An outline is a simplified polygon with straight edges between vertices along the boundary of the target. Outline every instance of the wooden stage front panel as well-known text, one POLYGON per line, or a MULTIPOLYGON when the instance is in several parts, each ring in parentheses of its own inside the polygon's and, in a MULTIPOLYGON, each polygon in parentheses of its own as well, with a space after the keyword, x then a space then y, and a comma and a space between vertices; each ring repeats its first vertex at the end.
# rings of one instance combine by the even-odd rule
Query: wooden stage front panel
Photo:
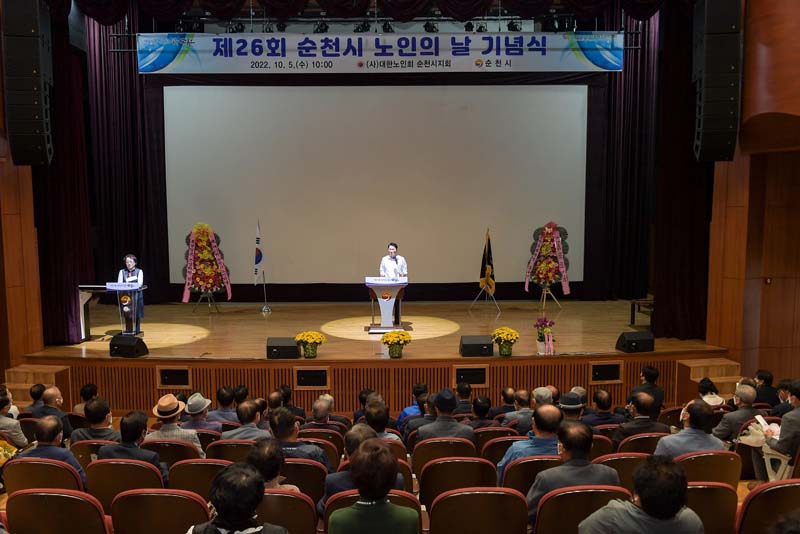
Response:
POLYGON ((191 305, 176 304, 148 306, 142 326, 151 355, 133 361, 108 357, 108 340, 119 329, 115 307, 95 305, 92 310, 92 341, 72 346, 54 346, 26 357, 26 363, 69 365, 71 390, 63 395, 73 404, 83 383, 94 382, 116 412, 151 408, 161 394, 182 389, 202 391, 210 399, 221 385, 247 384, 253 396, 265 396, 282 383, 297 387, 296 402, 308 408, 323 391, 336 396, 336 412, 347 413, 357 408, 357 392, 366 386, 381 392, 394 413, 410 403, 413 383, 427 382, 432 391, 455 384, 457 371, 472 368, 485 375, 485 384, 473 386, 474 395, 488 395, 495 404, 501 387, 530 388, 551 383, 564 390, 581 384, 591 391, 602 386, 611 392, 615 402, 624 402, 624 396, 638 381, 642 365, 654 365, 662 372, 659 382, 667 391, 667 402, 674 403, 679 360, 724 357, 727 350, 695 341, 657 339, 655 352, 629 355, 613 351, 616 339, 628 327, 629 307, 626 301, 586 302, 564 302, 562 311, 548 304, 548 317, 555 320, 556 356, 536 356, 533 323, 539 315, 535 302, 501 302, 502 315, 480 302, 470 314, 468 302, 432 303, 407 303, 404 307, 404 323, 413 337, 401 360, 391 360, 384 356, 378 335, 371 338, 364 330, 370 320, 368 304, 276 304, 272 314, 261 316, 258 304, 221 305, 221 314, 211 313, 203 306, 193 313, 191 305), (497 326, 510 326, 520 331, 521 339, 510 358, 461 358, 458 353, 460 335, 488 335, 497 326), (266 337, 288 337, 308 328, 325 332, 329 342, 321 346, 317 360, 265 360, 266 337), (620 379, 611 383, 590 383, 593 363, 619 364, 620 379), (166 386, 159 383, 164 369, 182 370, 188 380, 184 387, 166 386), (325 371, 313 377, 327 382, 304 389, 297 370, 325 371))

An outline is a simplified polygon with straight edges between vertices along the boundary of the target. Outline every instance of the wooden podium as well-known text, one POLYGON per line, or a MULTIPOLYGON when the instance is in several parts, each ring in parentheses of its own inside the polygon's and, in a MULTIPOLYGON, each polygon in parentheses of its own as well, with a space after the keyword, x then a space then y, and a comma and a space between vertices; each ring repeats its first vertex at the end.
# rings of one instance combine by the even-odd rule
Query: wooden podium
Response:
POLYGON ((380 334, 395 330, 402 329, 401 324, 395 325, 393 321, 393 312, 395 304, 398 298, 402 298, 402 292, 408 284, 408 277, 396 278, 372 277, 365 277, 365 284, 379 304, 381 317, 380 326, 374 323, 370 324, 368 333, 373 334, 380 334))

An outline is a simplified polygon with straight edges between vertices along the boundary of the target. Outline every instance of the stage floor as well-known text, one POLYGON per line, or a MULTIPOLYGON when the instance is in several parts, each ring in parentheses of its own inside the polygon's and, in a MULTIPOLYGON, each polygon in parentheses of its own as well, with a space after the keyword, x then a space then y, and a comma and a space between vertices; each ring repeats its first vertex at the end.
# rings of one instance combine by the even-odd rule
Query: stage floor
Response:
MULTIPOLYGON (((264 359, 266 337, 290 337, 303 330, 319 330, 326 334, 329 341, 320 347, 318 360, 374 360, 377 355, 386 357, 379 335, 370 335, 365 331, 371 319, 368 303, 277 303, 272 306, 273 313, 262 315, 259 303, 221 303, 219 314, 202 305, 193 313, 193 304, 147 305, 142 326, 145 340, 150 350, 149 359, 181 359, 204 360, 235 359, 264 359)), ((514 347, 514 357, 533 356, 536 352, 536 338, 532 323, 541 315, 537 301, 499 301, 501 312, 499 316, 492 303, 479 302, 469 311, 470 302, 408 302, 403 305, 403 323, 414 341, 404 349, 403 357, 407 360, 458 358, 459 341, 461 335, 488 335, 496 327, 509 326, 520 332, 522 338, 514 347)), ((565 355, 595 355, 612 354, 620 332, 646 328, 650 317, 637 313, 637 320, 643 324, 629 327, 630 307, 628 301, 564 301, 560 310, 553 302, 548 302, 546 315, 556 323, 554 329, 557 353, 565 355)), ((35 357, 109 358, 109 339, 120 330, 116 306, 91 304, 91 341, 69 346, 48 346, 44 351, 29 355, 35 357)), ((719 347, 708 345, 701 340, 656 339, 656 352, 664 353, 719 351, 719 347)))

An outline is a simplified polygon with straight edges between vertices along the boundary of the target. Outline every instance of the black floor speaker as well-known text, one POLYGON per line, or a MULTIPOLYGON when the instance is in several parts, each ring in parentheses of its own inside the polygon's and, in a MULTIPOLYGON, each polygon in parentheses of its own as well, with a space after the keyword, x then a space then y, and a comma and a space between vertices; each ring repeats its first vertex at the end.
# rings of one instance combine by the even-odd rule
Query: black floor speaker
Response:
POLYGON ((115 357, 135 358, 149 354, 148 348, 143 340, 139 337, 119 334, 114 336, 110 342, 110 356, 115 357))
POLYGON ((651 352, 654 350, 654 337, 651 331, 636 331, 632 332, 622 332, 617 340, 616 349, 626 353, 651 352))
POLYGON ((300 358, 300 349, 293 337, 272 337, 267 339, 266 355, 268 359, 296 359, 300 358))
POLYGON ((490 336, 461 336, 459 350, 460 354, 465 357, 493 356, 493 344, 490 336))

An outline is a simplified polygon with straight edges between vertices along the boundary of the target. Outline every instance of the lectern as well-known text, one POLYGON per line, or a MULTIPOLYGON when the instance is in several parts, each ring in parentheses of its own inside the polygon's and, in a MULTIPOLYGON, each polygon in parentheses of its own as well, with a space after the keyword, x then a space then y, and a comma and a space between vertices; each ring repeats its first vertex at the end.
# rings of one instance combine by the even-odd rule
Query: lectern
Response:
POLYGON ((402 329, 400 325, 394 325, 393 320, 393 312, 395 303, 398 297, 398 293, 408 285, 408 278, 365 277, 365 284, 375 295, 375 299, 378 301, 380 309, 381 319, 380 325, 371 324, 369 328, 369 334, 385 333, 393 330, 402 329))
POLYGON ((114 282, 110 282, 106 284, 106 291, 117 293, 118 306, 122 335, 130 336, 134 336, 138 333, 136 330, 136 320, 139 307, 142 301, 142 291, 147 288, 137 283, 132 283, 124 282, 120 283, 114 282))

